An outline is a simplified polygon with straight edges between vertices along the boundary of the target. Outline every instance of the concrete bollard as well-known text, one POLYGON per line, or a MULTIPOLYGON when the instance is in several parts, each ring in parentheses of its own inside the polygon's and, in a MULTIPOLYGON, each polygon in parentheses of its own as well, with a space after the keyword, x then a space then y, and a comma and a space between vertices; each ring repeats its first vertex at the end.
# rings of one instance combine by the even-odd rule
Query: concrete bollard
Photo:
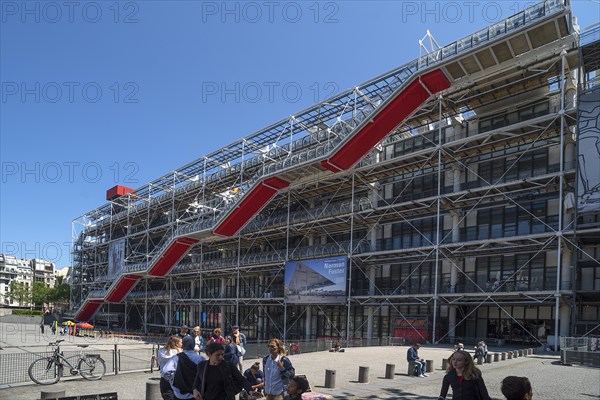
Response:
POLYGON ((513 353, 514 352, 510 351, 507 353, 508 357, 509 360, 513 358, 513 353))
POLYGON ((489 364, 492 363, 493 359, 493 355, 491 354, 487 354, 486 358, 486 362, 489 364))
POLYGON ((448 359, 444 358, 442 361, 442 370, 446 371, 448 367, 448 359))
POLYGON ((478 356, 477 359, 477 363, 478 365, 482 365, 483 363, 483 356, 478 356))
POLYGON ((395 364, 386 364, 385 380, 386 379, 394 379, 395 369, 395 364))
POLYGON ((358 382, 361 383, 368 383, 369 379, 369 367, 367 366, 359 366, 359 371, 358 382))
POLYGON ((41 392, 41 400, 51 400, 58 399, 62 397, 66 397, 66 390, 56 389, 48 389, 41 392))
POLYGON ((160 379, 158 378, 150 378, 146 383, 146 400, 162 400, 162 397, 160 389, 160 379))
POLYGON ((518 355, 519 357, 523 357, 523 350, 521 349, 518 350, 518 355))
POLYGON ((500 354, 498 353, 494 353, 494 360, 492 361, 497 362, 501 361, 500 360, 500 354))
POLYGON ((426 372, 428 373, 433 372, 434 368, 433 365, 434 361, 432 360, 426 360, 426 372))
POLYGON ((529 348, 528 351, 529 349, 529 354, 530 356, 533 355, 534 351, 533 352, 533 348, 529 348))
POLYGON ((502 352, 501 355, 501 361, 505 361, 506 359, 507 354, 506 352, 502 352))
POLYGON ((518 352, 519 351, 515 350, 513 352, 513 358, 518 358, 519 354, 518 356, 518 352))
POLYGON ((335 388, 336 375, 336 371, 334 370, 326 370, 325 373, 325 383, 324 387, 332 389, 335 388))

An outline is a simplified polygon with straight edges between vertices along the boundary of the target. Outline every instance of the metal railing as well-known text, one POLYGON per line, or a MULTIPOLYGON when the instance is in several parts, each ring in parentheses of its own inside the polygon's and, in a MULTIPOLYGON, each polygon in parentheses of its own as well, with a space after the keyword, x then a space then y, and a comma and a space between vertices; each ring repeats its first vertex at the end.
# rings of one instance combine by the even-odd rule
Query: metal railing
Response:
MULTIPOLYGON (((150 362, 156 351, 155 347, 144 345, 139 345, 134 347, 130 344, 126 345, 113 344, 115 345, 94 345, 93 349, 84 349, 84 353, 97 354, 105 361, 107 374, 117 374, 123 372, 141 371, 150 370, 150 362)), ((28 369, 32 362, 40 358, 48 357, 52 355, 52 351, 48 350, 48 346, 28 346, 29 352, 8 353, 4 351, 0 351, 0 386, 32 382, 29 377, 28 373, 28 369)), ((80 354, 80 350, 75 350, 76 346, 61 346, 61 353, 68 359, 77 360, 80 354)), ((71 377, 69 367, 63 368, 63 378, 71 377)), ((7 346, 4 350, 11 350, 7 346)))

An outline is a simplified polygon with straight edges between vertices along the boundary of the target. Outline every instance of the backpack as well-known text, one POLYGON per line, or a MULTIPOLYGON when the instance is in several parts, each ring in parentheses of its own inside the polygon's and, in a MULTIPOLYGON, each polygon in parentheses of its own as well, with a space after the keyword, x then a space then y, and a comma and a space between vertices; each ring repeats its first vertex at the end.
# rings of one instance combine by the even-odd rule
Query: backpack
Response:
POLYGON ((186 354, 182 352, 177 355, 178 359, 178 363, 173 379, 173 386, 179 389, 182 394, 188 394, 193 393, 193 389, 197 366, 186 354))

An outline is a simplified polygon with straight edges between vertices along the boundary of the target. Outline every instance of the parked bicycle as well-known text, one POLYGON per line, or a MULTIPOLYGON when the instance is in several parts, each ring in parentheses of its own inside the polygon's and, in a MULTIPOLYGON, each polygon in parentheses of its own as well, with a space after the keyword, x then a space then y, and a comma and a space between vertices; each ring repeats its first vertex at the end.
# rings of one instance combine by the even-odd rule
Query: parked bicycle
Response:
POLYGON ((53 347, 53 355, 35 360, 29 367, 28 372, 29 376, 35 383, 43 385, 49 385, 57 382, 61 379, 65 366, 67 366, 71 375, 75 375, 79 374, 87 380, 98 380, 102 378, 106 371, 105 361, 97 354, 84 354, 82 349, 89 345, 78 345, 81 349, 79 355, 66 358, 60 350, 59 344, 65 340, 59 340, 48 344, 53 347))

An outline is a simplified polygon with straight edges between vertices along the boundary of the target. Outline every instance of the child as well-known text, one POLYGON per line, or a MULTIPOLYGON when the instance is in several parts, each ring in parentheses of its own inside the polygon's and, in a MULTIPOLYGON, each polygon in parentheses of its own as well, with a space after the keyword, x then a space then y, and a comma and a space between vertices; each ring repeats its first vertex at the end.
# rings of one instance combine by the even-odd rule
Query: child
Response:
POLYGON ((290 379, 288 387, 288 394, 284 400, 302 400, 302 394, 306 392, 309 388, 309 384, 306 378, 302 376, 295 376, 290 379))
POLYGON ((532 400, 532 389, 531 384, 528 378, 524 377, 508 376, 502 381, 501 386, 501 391, 507 400, 532 400))

